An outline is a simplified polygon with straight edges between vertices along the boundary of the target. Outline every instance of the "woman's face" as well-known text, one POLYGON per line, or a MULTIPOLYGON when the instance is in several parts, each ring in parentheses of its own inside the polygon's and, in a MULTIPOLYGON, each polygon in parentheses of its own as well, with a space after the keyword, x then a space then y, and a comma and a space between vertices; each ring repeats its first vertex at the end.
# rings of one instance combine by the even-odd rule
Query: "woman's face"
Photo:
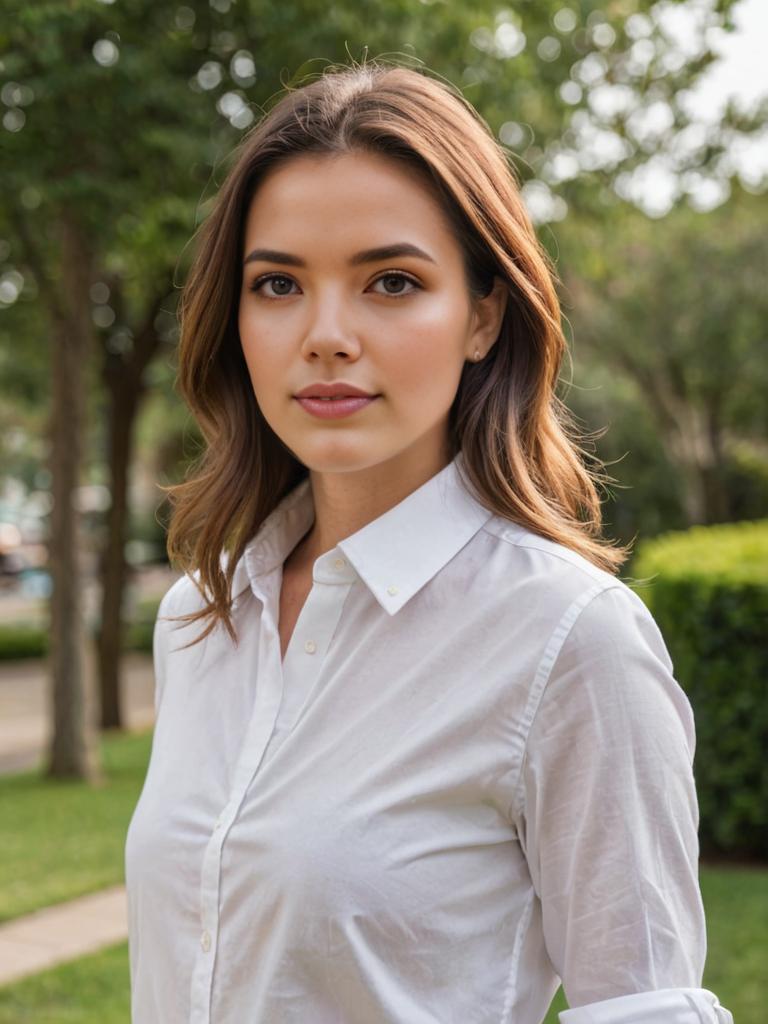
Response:
POLYGON ((467 286, 460 247, 442 210, 417 173, 384 156, 357 152, 340 155, 301 154, 267 173, 254 196, 246 217, 243 280, 239 309, 239 334, 256 399, 270 427, 302 463, 316 472, 348 472, 406 458, 441 467, 446 463, 448 415, 465 361, 472 360, 476 347, 484 357, 499 334, 506 292, 499 278, 490 297, 472 302, 467 286), (334 402, 301 404, 295 394, 320 382, 336 384, 340 395, 349 384, 377 397, 344 416, 315 415, 340 409, 334 402))

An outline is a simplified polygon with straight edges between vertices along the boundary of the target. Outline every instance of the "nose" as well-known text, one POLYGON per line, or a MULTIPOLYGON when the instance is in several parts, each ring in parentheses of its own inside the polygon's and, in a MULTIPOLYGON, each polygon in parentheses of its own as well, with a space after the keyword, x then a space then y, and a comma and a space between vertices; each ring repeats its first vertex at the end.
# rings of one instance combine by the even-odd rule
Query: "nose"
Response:
POLYGON ((353 327, 351 313, 341 291, 325 291, 309 308, 309 320, 302 347, 302 354, 309 359, 332 359, 336 356, 341 356, 347 359, 359 357, 361 348, 359 338, 353 327))

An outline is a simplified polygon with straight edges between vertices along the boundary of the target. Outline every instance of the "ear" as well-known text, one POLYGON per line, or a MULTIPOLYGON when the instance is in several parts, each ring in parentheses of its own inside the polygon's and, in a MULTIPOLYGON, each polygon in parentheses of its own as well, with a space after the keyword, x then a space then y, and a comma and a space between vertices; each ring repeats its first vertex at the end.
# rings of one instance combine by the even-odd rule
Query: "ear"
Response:
POLYGON ((507 304, 509 293, 508 285, 503 278, 495 275, 492 289, 487 296, 474 300, 471 331, 467 343, 467 358, 470 362, 474 361, 474 353, 478 349, 483 359, 498 338, 507 304))

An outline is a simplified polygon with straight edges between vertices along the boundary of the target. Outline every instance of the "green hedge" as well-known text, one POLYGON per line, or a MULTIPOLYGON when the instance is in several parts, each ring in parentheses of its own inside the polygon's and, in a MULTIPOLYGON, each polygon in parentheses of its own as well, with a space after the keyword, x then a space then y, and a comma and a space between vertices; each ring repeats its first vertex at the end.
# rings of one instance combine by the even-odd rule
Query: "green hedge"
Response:
POLYGON ((37 658, 47 654, 48 640, 46 631, 41 627, 20 623, 0 623, 0 660, 13 660, 27 658, 37 658))
POLYGON ((768 859, 768 562, 768 520, 704 527, 664 535, 640 545, 632 565, 633 587, 649 606, 664 636, 674 664, 675 676, 690 700, 696 719, 697 742, 694 766, 700 807, 700 839, 702 854, 719 853, 768 859))
MULTIPOLYGON (((0 661, 44 657, 48 652, 48 632, 43 627, 11 622, 0 624, 0 661)), ((126 630, 125 650, 152 652, 152 636, 159 603, 158 599, 139 602, 134 622, 129 623, 126 630)))

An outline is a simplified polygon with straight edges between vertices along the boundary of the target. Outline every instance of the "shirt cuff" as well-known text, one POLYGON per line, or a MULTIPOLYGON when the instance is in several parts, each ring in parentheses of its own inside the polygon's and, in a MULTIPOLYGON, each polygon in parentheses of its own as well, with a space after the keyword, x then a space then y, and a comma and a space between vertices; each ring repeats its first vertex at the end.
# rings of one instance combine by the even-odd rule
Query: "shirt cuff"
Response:
POLYGON ((732 1013, 720 1005, 717 998, 711 991, 701 988, 675 988, 650 991, 622 996, 563 1011, 558 1014, 560 1024, 733 1024, 732 1013))

